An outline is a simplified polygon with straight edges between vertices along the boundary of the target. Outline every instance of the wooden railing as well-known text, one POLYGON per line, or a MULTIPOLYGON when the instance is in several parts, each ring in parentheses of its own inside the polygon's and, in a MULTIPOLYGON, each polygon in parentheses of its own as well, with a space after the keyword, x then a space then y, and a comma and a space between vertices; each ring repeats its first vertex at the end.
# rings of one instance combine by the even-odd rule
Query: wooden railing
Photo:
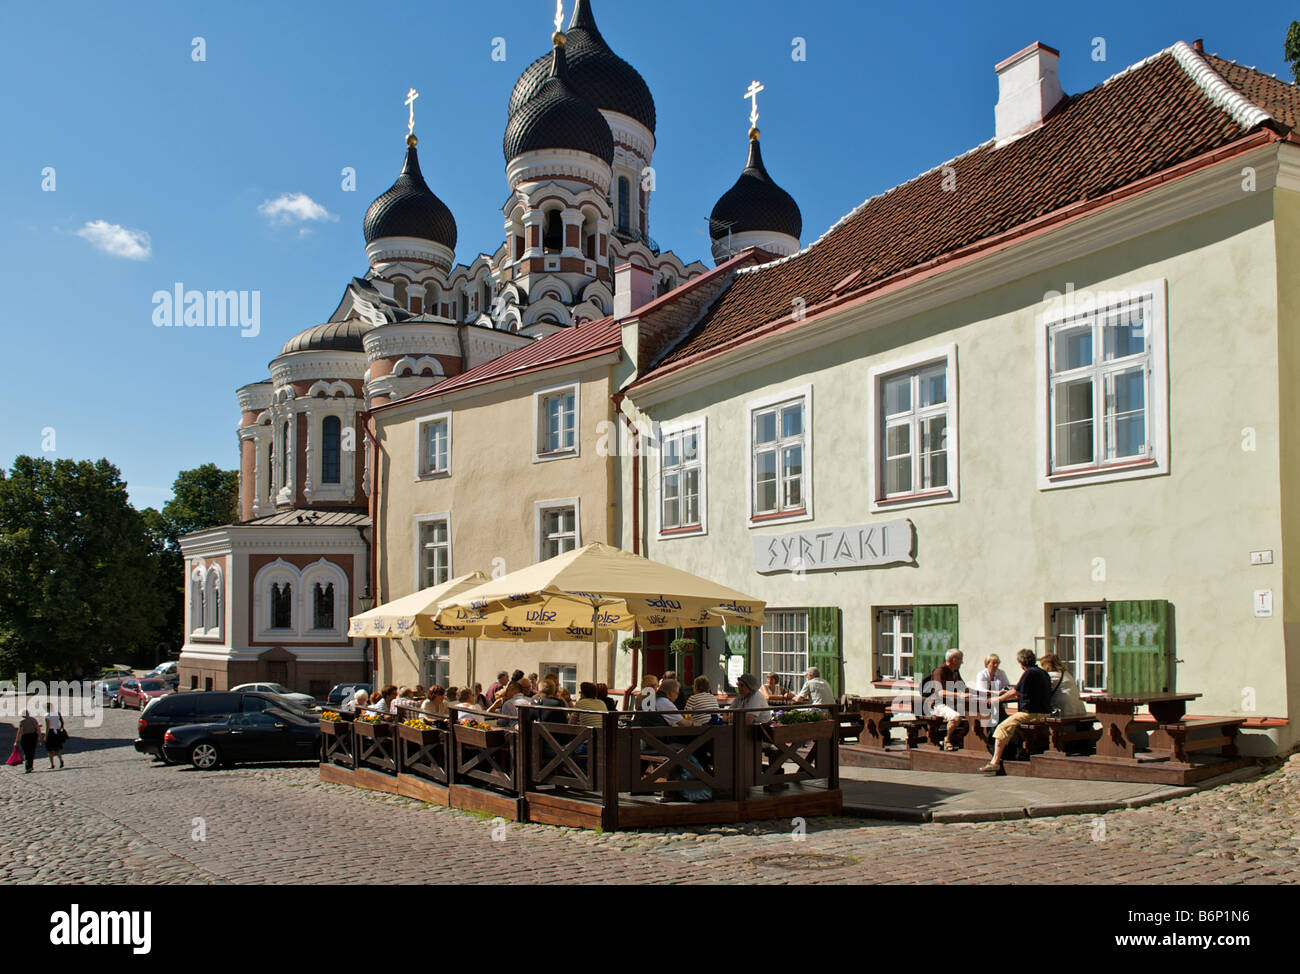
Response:
POLYGON ((799 705, 796 709, 824 711, 825 720, 795 724, 753 723, 757 711, 721 711, 707 714, 711 722, 698 725, 649 726, 640 711, 599 711, 521 706, 517 718, 466 711, 460 715, 499 725, 487 730, 453 722, 457 707, 447 716, 435 716, 399 704, 398 712, 372 725, 346 719, 327 729, 323 747, 324 763, 420 777, 444 786, 469 786, 517 798, 540 793, 564 794, 617 807, 622 794, 633 800, 653 794, 678 795, 696 802, 741 799, 755 787, 774 792, 790 785, 816 783, 838 790, 838 705, 799 705), (409 727, 404 722, 416 716, 430 727, 409 727))

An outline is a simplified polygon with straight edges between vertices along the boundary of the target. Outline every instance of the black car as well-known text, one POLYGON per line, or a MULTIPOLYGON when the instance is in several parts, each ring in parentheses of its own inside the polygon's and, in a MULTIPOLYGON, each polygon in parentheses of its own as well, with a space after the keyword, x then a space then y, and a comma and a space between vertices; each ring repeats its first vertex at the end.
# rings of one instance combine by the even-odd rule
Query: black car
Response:
POLYGON ((326 700, 328 704, 336 707, 353 698, 357 690, 365 690, 368 694, 374 691, 373 683, 350 682, 338 684, 330 690, 326 700))
POLYGON ((261 712, 272 708, 292 713, 299 713, 282 699, 272 694, 255 692, 213 691, 191 691, 164 696, 150 703, 138 720, 138 736, 133 745, 138 752, 151 754, 165 761, 169 760, 163 749, 164 732, 173 727, 222 720, 234 714, 261 712))
POLYGON ((163 742, 164 756, 171 762, 189 761, 197 770, 210 770, 240 762, 287 761, 319 761, 321 733, 319 719, 310 719, 286 709, 267 709, 260 711, 234 714, 212 722, 175 726, 165 732, 163 742))

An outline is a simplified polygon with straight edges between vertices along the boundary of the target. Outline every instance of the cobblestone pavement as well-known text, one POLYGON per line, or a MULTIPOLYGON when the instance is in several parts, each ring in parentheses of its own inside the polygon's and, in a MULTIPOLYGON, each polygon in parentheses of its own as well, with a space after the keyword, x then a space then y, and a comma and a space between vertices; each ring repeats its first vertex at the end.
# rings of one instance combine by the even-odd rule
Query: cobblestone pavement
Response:
MULTIPOLYGON (((801 840, 787 821, 657 832, 594 833, 546 826, 496 823, 469 813, 320 782, 315 765, 242 766, 217 773, 162 766, 132 749, 136 714, 110 710, 96 729, 71 719, 66 769, 51 771, 42 751, 30 776, 21 767, 0 769, 0 792, 7 826, 0 838, 0 883, 299 883, 405 879, 414 883, 481 882, 590 883, 850 883, 873 882, 1300 883, 1300 754, 1258 778, 1148 807, 1105 814, 972 824, 898 824, 838 818, 811 819, 801 840)), ((0 724, 0 742, 12 741, 13 721, 0 724)))

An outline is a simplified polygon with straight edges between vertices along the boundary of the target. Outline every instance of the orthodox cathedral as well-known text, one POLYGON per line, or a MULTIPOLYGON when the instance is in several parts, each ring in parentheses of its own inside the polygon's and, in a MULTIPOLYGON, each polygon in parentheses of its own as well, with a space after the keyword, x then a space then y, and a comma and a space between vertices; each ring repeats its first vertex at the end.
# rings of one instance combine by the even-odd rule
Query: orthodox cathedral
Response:
MULTIPOLYGON (((403 165, 393 185, 372 201, 362 221, 368 270, 350 281, 329 319, 290 338, 270 364, 270 377, 239 388, 240 522, 182 538, 189 592, 180 672, 183 688, 222 689, 248 682, 273 681, 322 696, 332 683, 369 676, 364 641, 348 638, 348 618, 370 601, 370 454, 363 422, 366 410, 411 394, 556 332, 611 315, 615 307, 615 268, 631 264, 651 283, 640 304, 706 272, 705 266, 660 249, 650 234, 656 106, 644 78, 612 50, 597 26, 590 0, 577 0, 568 31, 553 34, 553 48, 526 68, 510 95, 503 144, 508 197, 502 209, 504 240, 495 253, 456 264, 457 219, 422 176, 412 118, 403 165)), ((763 164, 757 128, 750 128, 748 162, 735 184, 720 197, 709 219, 712 254, 717 263, 752 247, 779 258, 799 251, 803 220, 795 200, 772 180, 763 164)))

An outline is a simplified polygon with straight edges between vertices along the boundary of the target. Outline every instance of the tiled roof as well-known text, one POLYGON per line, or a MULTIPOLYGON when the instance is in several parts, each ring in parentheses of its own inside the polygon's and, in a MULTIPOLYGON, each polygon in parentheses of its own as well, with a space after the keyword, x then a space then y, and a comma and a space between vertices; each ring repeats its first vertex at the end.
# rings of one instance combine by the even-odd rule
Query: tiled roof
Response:
POLYGON ((371 520, 364 511, 345 509, 292 509, 243 522, 237 526, 244 527, 311 526, 318 527, 345 527, 368 526, 371 520))
POLYGON ((659 371, 791 321, 792 301, 801 297, 810 317, 818 304, 884 280, 1067 207, 1095 199, 1235 141, 1268 118, 1238 94, 1267 98, 1284 117, 1295 108, 1295 90, 1283 92, 1265 76, 1243 74, 1229 87, 1186 44, 1178 44, 1084 93, 1067 98, 1038 129, 998 148, 992 140, 947 163, 861 204, 815 243, 794 256, 738 272, 732 284, 656 367, 659 371), (946 192, 945 179, 950 173, 956 184, 946 192))
POLYGON ((621 328, 611 316, 574 327, 569 327, 523 347, 507 353, 396 402, 407 403, 437 396, 449 392, 520 374, 537 371, 615 350, 621 346, 621 328))
POLYGON ((1276 120, 1292 130, 1300 124, 1300 88, 1250 67, 1243 66, 1211 54, 1204 54, 1206 62, 1233 87, 1251 101, 1265 109, 1276 120))

